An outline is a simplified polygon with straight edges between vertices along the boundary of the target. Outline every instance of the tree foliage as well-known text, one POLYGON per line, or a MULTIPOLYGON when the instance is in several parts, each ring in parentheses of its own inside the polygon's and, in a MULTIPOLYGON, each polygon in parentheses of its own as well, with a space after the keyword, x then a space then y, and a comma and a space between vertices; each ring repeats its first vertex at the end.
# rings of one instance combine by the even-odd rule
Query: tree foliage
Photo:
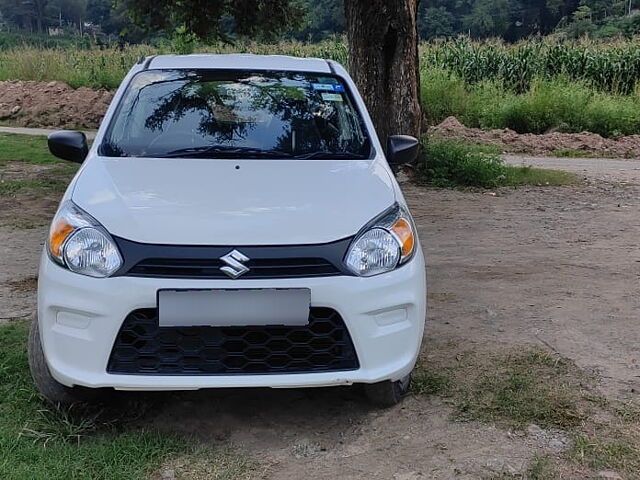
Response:
MULTIPOLYGON (((179 27, 205 41, 229 40, 239 36, 249 36, 258 40, 282 37, 314 41, 345 32, 344 0, 0 0, 0 29, 19 30, 27 32, 46 32, 50 26, 80 33, 84 22, 99 26, 103 33, 118 35, 131 42, 147 41, 160 35, 174 36, 179 27)), ((418 15, 420 37, 425 40, 453 37, 462 34, 478 39, 500 37, 510 42, 536 35, 544 35, 558 31, 573 39, 585 35, 597 37, 620 35, 629 36, 640 33, 640 0, 421 0, 418 15)))
POLYGON ((204 40, 227 40, 231 34, 245 35, 253 37, 272 38, 300 25, 304 16, 304 7, 299 1, 293 0, 121 0, 122 4, 130 14, 131 18, 135 24, 150 32, 161 30, 171 32, 180 25, 204 40))
POLYGON ((508 41, 514 41, 536 35, 546 35, 556 31, 561 31, 572 37, 576 37, 587 34, 598 36, 604 36, 616 34, 629 35, 640 33, 640 20, 635 9, 640 8, 640 0, 598 0, 422 0, 420 17, 421 21, 420 32, 423 39, 450 37, 460 34, 467 34, 476 39, 501 37, 508 41))

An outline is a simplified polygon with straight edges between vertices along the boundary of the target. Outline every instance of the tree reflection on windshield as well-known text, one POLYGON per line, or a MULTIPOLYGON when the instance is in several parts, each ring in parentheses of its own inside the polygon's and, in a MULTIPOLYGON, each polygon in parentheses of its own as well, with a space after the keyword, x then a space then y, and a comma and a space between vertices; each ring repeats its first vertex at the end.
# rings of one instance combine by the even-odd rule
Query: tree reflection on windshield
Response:
POLYGON ((124 97, 106 136, 101 154, 117 156, 162 156, 168 152, 217 146, 268 151, 278 150, 291 155, 319 152, 353 153, 359 156, 368 155, 370 146, 361 119, 353 107, 344 87, 336 77, 282 72, 166 71, 163 78, 156 70, 139 74, 132 83, 124 97))

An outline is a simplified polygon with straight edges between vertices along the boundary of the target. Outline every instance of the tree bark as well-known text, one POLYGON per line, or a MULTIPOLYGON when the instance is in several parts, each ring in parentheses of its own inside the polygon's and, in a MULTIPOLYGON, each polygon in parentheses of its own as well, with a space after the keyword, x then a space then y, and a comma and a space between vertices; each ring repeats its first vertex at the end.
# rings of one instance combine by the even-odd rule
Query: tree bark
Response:
POLYGON ((388 136, 398 134, 419 136, 421 128, 420 85, 419 79, 417 13, 419 0, 345 0, 345 12, 350 53, 349 68, 371 115, 378 135, 385 149, 388 136))

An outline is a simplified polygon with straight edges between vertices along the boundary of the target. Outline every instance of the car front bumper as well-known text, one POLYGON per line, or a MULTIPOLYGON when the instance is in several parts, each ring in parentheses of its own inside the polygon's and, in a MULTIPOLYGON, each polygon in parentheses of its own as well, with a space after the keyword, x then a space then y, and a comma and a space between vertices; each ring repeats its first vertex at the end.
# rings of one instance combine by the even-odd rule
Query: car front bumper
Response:
POLYGON ((408 264, 390 273, 368 278, 346 276, 268 280, 196 280, 120 277, 97 279, 75 274, 55 264, 44 253, 41 262, 38 290, 38 318, 42 343, 49 369, 56 380, 67 386, 110 387, 120 390, 186 390, 231 387, 267 387, 280 388, 343 385, 401 379, 413 369, 421 346, 426 310, 426 287, 424 259, 419 250, 408 264), (358 370, 309 373, 221 375, 159 375, 111 374, 107 372, 107 366, 116 337, 125 318, 132 310, 157 307, 157 290, 178 288, 190 289, 267 288, 310 288, 312 306, 332 308, 340 313, 351 335, 359 361, 358 370))

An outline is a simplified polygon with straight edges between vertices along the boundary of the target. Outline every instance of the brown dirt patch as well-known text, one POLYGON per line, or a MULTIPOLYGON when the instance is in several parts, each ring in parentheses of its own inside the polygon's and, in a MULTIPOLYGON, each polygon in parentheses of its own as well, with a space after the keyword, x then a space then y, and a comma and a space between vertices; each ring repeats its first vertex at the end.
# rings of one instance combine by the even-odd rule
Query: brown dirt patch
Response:
POLYGON ((61 82, 6 81, 0 83, 0 121, 23 127, 86 128, 97 128, 112 98, 112 93, 104 89, 98 90, 83 88, 74 89, 61 82))
POLYGON ((54 214, 61 195, 74 173, 75 166, 56 166, 31 164, 24 162, 6 162, 0 171, 0 193, 3 186, 27 181, 32 181, 16 193, 0 194, 0 227, 5 226, 28 229, 46 225, 54 214))
POLYGON ((52 167, 48 165, 32 164, 24 162, 15 162, 11 161, 3 164, 0 170, 0 182, 15 180, 37 179, 47 176, 47 172, 51 171, 52 167))
POLYGON ((0 188, 12 182, 33 181, 31 185, 14 193, 0 195, 0 324, 10 319, 29 317, 34 313, 36 302, 36 277, 40 255, 46 237, 47 227, 58 205, 62 189, 72 176, 72 169, 58 166, 30 164, 25 162, 6 162, 0 171, 0 188), (55 181, 53 189, 47 182, 55 181))
POLYGON ((38 279, 36 275, 31 275, 18 280, 14 280, 7 282, 9 289, 13 292, 22 293, 26 292, 31 293, 36 291, 38 279))
POLYGON ((542 135, 526 134, 519 134, 511 129, 497 130, 485 130, 466 127, 454 117, 448 117, 440 125, 430 128, 429 132, 440 137, 459 139, 474 143, 489 144, 498 146, 508 153, 527 153, 537 155, 551 154, 558 151, 566 150, 583 152, 594 156, 609 157, 634 158, 640 156, 640 135, 627 136, 616 139, 605 138, 600 135, 586 132, 582 133, 572 134, 553 132, 542 135))

